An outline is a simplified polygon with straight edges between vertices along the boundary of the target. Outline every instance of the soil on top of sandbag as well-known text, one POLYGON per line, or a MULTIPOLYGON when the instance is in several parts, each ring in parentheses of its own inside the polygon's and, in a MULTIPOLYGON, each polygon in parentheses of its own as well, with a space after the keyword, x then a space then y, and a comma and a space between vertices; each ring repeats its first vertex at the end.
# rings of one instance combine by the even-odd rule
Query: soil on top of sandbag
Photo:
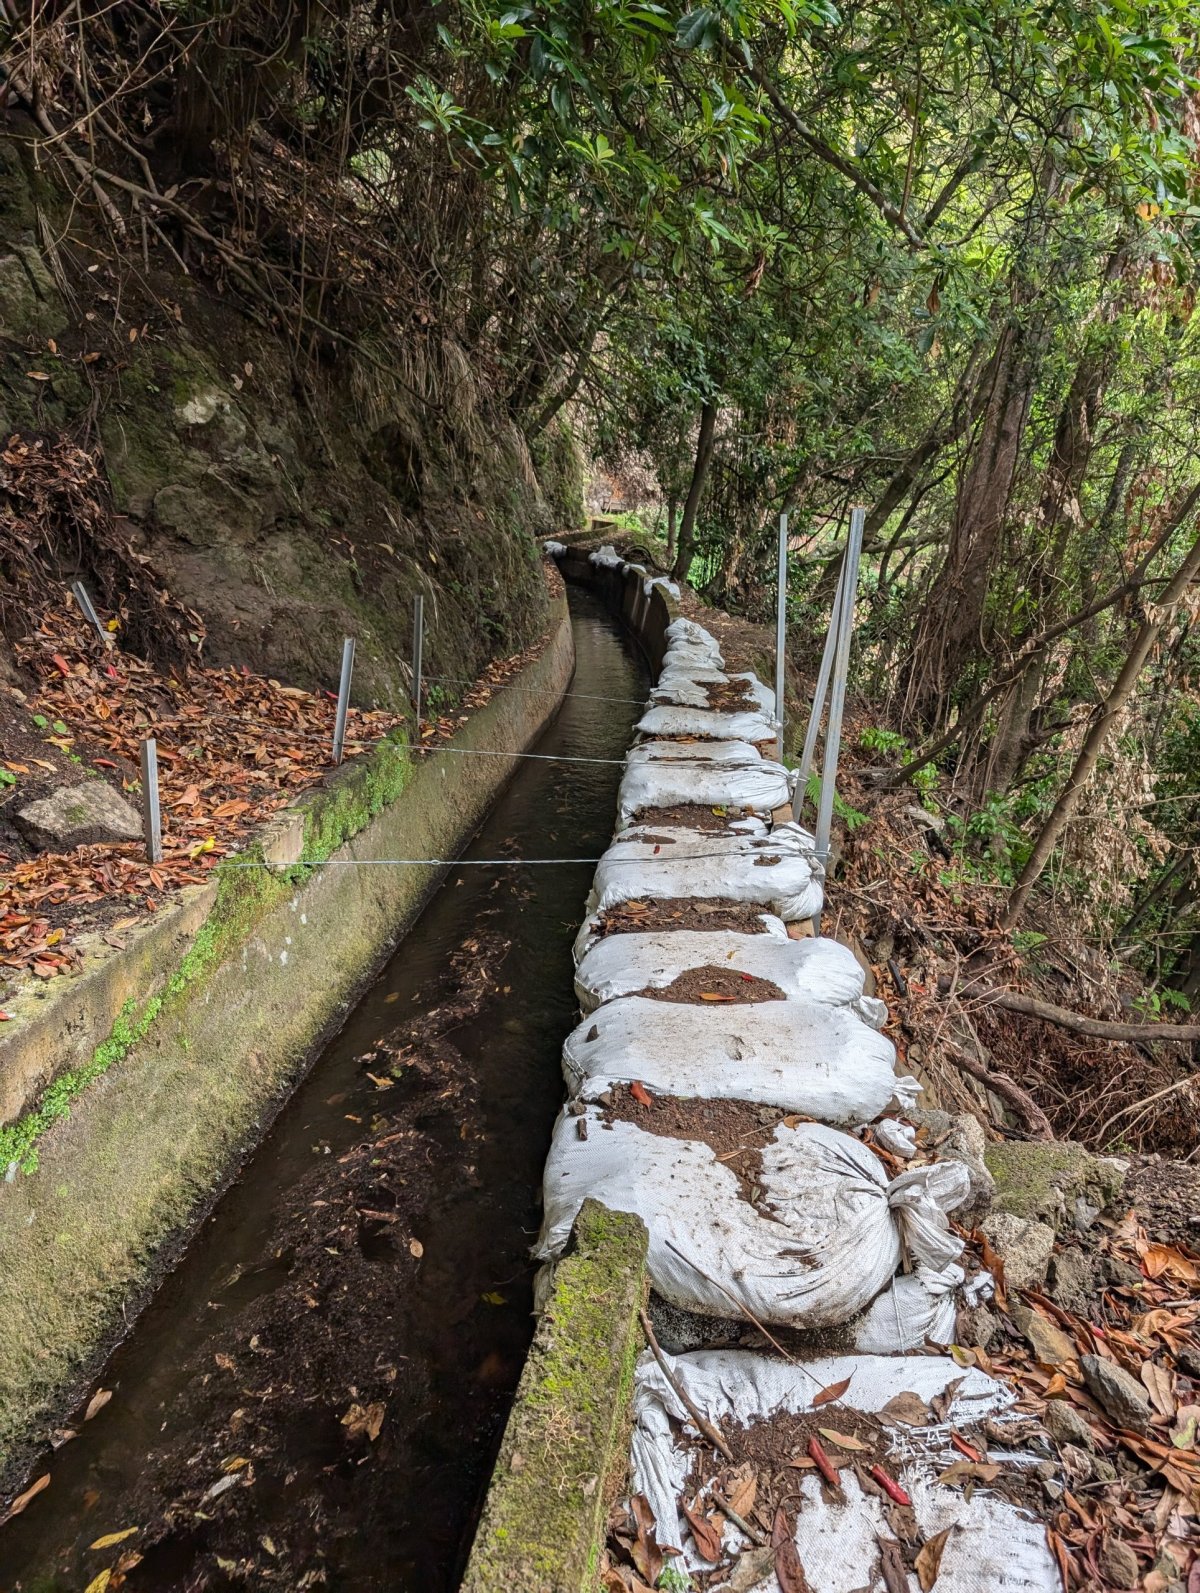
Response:
MULTIPOLYGON (((637 812, 635 823, 639 828, 643 826, 684 828, 703 833, 727 833, 734 822, 741 820, 747 816, 741 807, 706 806, 695 804, 674 804, 647 808, 637 812)), ((640 839, 652 839, 648 835, 640 839)))
POLYGON ((755 1004, 786 999, 785 992, 773 981, 735 969, 710 964, 683 971, 668 986, 648 987, 634 993, 650 999, 678 1003, 705 1004, 755 1004))
POLYGON ((615 905, 597 915, 596 926, 600 936, 623 933, 683 930, 724 931, 750 934, 767 933, 762 915, 770 910, 761 905, 720 898, 671 898, 632 899, 615 905))
POLYGON ((639 1083, 615 1086, 607 1092, 601 1115, 604 1122, 624 1121, 660 1137, 703 1142, 738 1180, 739 1195, 763 1214, 770 1214, 772 1207, 763 1197, 761 1152, 772 1140, 779 1122, 791 1126, 812 1119, 774 1107, 733 1100, 693 1098, 654 1094, 639 1083))

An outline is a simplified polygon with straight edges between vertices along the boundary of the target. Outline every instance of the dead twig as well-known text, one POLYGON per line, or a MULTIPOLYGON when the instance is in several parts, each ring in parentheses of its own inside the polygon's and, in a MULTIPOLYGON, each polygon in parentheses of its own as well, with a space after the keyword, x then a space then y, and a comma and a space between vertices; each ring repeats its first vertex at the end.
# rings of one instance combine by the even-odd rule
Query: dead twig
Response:
POLYGON ((734 1464, 735 1457, 727 1441, 717 1428, 700 1412, 670 1367, 658 1343, 645 1309, 640 1308, 639 1317, 649 1345, 659 1366, 675 1394, 688 1412, 698 1429, 727 1460, 734 1464))
POLYGON ((1122 1023, 1092 1018, 1046 1001, 1011 990, 988 989, 979 992, 981 1002, 1041 1020, 1092 1038, 1141 1043, 1163 1042, 1188 1044, 1200 1041, 1200 1024, 1122 1023))
POLYGON ((972 1059, 959 1047, 951 1044, 950 1048, 955 1066, 980 1082, 1015 1109, 1025 1123, 1034 1138, 1053 1141, 1055 1135, 1049 1120, 1030 1094, 1018 1085, 1006 1074, 994 1072, 972 1059))

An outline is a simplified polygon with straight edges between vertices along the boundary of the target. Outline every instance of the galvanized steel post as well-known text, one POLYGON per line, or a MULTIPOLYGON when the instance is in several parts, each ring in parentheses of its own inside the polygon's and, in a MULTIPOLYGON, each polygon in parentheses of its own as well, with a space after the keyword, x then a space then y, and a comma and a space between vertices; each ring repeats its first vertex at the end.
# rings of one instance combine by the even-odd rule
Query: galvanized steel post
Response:
POLYGON ((851 509, 850 530, 844 568, 844 588, 836 650, 834 655, 831 699, 828 724, 824 747, 821 787, 815 836, 815 851, 823 865, 828 859, 845 695, 847 680, 858 570, 866 511, 862 506, 851 509))
POLYGON ((817 738, 819 734, 840 627, 845 583, 846 560, 844 555, 840 571, 811 707, 793 798, 793 819, 799 820, 806 798, 807 786, 813 763, 817 738))
POLYGON ((86 620, 90 623, 105 646, 111 646, 114 638, 103 628, 83 581, 75 581, 71 587, 72 593, 86 620))
POLYGON ((143 801, 143 828, 147 857, 152 865, 162 861, 161 817, 156 746, 155 739, 151 738, 140 741, 140 764, 143 801))
POLYGON ((333 739, 332 756, 335 765, 340 764, 343 758, 344 745, 352 675, 355 653, 355 638, 345 637, 343 644, 343 651, 333 739))
POLYGON ((780 514, 777 571, 778 590, 777 595, 776 652, 775 677, 775 716, 777 723, 777 759, 782 760, 784 749, 784 717, 787 581, 788 545, 788 514, 784 512, 780 514))

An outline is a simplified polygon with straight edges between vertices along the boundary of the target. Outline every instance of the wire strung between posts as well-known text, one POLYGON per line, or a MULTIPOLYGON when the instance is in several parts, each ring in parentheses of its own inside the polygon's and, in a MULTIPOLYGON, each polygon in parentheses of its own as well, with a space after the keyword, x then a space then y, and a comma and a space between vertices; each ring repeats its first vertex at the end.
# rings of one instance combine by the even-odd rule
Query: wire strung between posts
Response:
MULTIPOLYGON (((214 868, 255 868, 272 867, 281 871, 291 867, 306 867, 318 869, 337 866, 430 866, 451 868, 477 866, 481 867, 600 864, 633 866, 676 861, 670 854, 629 857, 613 857, 606 853, 598 857, 504 858, 473 859, 417 858, 366 859, 332 858, 321 860, 297 860, 294 864, 270 865, 254 860, 240 861, 235 859, 219 861, 214 868)), ((687 862, 716 859, 728 860, 748 853, 731 852, 727 851, 686 854, 681 860, 687 862)), ((766 843, 764 850, 770 853, 769 835, 744 837, 766 843)), ((815 854, 810 852, 793 854, 810 863, 815 854)), ((630 835, 627 840, 649 845, 649 839, 630 835)), ((613 845, 622 843, 619 836, 613 845)), ((743 838, 734 833, 732 839, 743 838)))
POLYGON ((471 687, 492 692, 509 691, 524 695, 553 695, 557 697, 630 704, 646 704, 646 697, 630 698, 615 697, 608 694, 595 694, 569 691, 562 693, 556 692, 553 687, 537 688, 521 687, 503 682, 491 684, 483 680, 468 680, 463 678, 423 675, 423 681, 471 687))
MULTIPOLYGON (((444 754, 529 759, 543 761, 628 767, 629 758, 612 759, 577 755, 560 755, 486 749, 460 748, 447 745, 426 746, 410 743, 407 750, 427 756, 444 754)), ((680 758, 677 762, 688 767, 714 767, 730 771, 754 770, 759 764, 750 762, 734 764, 708 758, 680 758)), ((671 763, 671 758, 657 760, 637 760, 639 766, 644 761, 650 768, 659 763, 671 763)))

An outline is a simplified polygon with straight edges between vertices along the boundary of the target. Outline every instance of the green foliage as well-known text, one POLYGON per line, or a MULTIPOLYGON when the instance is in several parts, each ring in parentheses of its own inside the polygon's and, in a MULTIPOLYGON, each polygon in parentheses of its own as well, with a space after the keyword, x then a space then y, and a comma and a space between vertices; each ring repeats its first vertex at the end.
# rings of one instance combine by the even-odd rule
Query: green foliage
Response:
MULTIPOLYGON (((833 800, 834 815, 845 825, 848 831, 853 832, 861 828, 869 822, 870 816, 850 806, 835 789, 833 800)), ((822 778, 819 772, 813 771, 808 777, 806 784, 806 798, 814 807, 819 803, 822 786, 822 778)))

